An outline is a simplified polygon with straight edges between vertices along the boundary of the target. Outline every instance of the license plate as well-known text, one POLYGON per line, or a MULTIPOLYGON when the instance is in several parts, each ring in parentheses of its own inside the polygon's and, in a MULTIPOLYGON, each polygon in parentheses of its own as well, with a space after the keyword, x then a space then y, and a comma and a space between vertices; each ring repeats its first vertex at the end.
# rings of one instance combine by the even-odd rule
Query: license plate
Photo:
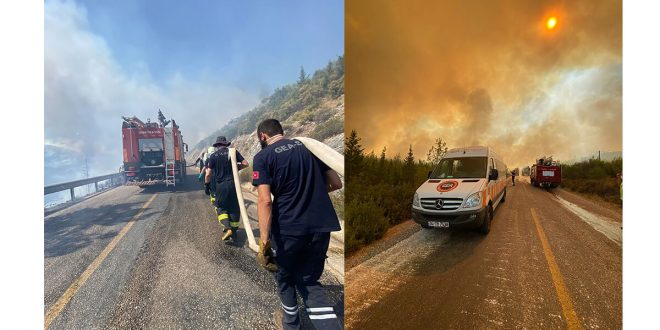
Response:
POLYGON ((554 171, 543 171, 542 175, 545 176, 550 176, 550 177, 554 176, 554 171))
POLYGON ((449 222, 435 221, 429 221, 428 224, 430 227, 445 228, 449 228, 449 222))

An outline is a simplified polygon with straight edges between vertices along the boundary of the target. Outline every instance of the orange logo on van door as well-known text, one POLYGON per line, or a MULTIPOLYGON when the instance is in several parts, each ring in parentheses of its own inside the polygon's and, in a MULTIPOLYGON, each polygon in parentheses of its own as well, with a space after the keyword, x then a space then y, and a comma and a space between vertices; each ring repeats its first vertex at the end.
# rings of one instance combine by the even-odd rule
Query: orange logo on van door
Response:
POLYGON ((450 191, 454 189, 458 186, 458 182, 454 180, 448 180, 439 184, 436 188, 437 191, 442 192, 446 192, 450 191))

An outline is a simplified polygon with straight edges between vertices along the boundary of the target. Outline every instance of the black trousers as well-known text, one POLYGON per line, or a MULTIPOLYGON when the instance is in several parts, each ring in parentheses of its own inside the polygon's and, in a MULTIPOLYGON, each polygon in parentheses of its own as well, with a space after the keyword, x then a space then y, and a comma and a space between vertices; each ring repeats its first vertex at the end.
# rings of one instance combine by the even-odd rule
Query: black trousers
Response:
POLYGON ((225 229, 230 228, 234 230, 238 229, 240 222, 240 210, 233 179, 216 183, 215 188, 215 197, 216 211, 218 218, 218 220, 225 229))
POLYGON ((275 259, 279 269, 274 275, 276 280, 284 314, 284 329, 300 329, 300 321, 298 312, 296 287, 300 293, 311 320, 316 329, 343 329, 339 321, 325 290, 318 281, 323 272, 325 261, 330 239, 330 232, 298 236, 284 235, 272 235, 273 248, 275 252, 275 259))
POLYGON ((216 192, 216 188, 215 179, 213 175, 214 174, 211 174, 210 181, 209 189, 210 191, 210 195, 211 197, 215 197, 216 192))

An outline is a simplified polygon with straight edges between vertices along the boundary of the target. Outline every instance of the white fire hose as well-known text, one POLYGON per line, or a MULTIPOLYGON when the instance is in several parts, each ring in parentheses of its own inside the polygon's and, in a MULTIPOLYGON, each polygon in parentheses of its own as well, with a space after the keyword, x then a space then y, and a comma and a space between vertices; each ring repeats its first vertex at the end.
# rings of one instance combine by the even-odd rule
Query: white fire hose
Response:
MULTIPOLYGON (((306 137, 295 137, 294 139, 303 143, 308 150, 329 167, 344 178, 344 156, 324 143, 314 139, 306 137)), ((248 238, 248 245, 253 251, 258 252, 259 246, 256 241, 249 220, 246 209, 243 195, 238 174, 238 169, 236 157, 236 148, 229 148, 229 152, 236 192, 238 199, 241 219, 248 238)))

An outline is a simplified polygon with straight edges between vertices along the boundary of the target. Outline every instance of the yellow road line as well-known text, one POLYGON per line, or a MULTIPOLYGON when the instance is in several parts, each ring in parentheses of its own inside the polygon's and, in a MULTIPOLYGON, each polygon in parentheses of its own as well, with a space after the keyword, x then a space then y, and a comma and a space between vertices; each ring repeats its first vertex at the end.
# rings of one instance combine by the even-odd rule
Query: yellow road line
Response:
POLYGON ((541 225, 535 208, 531 208, 532 217, 535 223, 538 235, 542 244, 542 246, 550 271, 553 283, 565 318, 567 322, 567 329, 582 329, 582 326, 575 311, 569 294, 560 271, 541 225))
POLYGON ((105 259, 123 237, 131 228, 135 222, 152 202, 156 198, 157 194, 155 194, 145 203, 139 211, 120 231, 117 235, 94 260, 85 270, 69 287, 57 301, 48 311, 45 316, 44 323, 44 329, 48 329, 51 324, 73 297, 105 259))

